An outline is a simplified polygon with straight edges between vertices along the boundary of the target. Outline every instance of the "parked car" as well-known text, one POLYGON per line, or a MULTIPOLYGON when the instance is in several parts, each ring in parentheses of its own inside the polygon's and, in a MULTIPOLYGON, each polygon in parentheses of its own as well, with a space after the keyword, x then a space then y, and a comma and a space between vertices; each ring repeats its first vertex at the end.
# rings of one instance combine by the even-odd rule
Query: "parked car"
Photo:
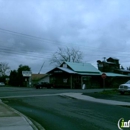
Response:
POLYGON ((34 87, 37 89, 43 88, 42 87, 41 83, 36 83, 38 84, 34 84, 34 87))
POLYGON ((5 86, 5 83, 4 82, 0 82, 0 86, 5 86))
POLYGON ((120 85, 118 89, 118 91, 122 94, 127 93, 125 92, 130 92, 130 80, 125 83, 120 85))
POLYGON ((53 84, 46 82, 40 82, 42 83, 38 83, 34 85, 36 89, 45 88, 52 88, 53 86, 53 84))

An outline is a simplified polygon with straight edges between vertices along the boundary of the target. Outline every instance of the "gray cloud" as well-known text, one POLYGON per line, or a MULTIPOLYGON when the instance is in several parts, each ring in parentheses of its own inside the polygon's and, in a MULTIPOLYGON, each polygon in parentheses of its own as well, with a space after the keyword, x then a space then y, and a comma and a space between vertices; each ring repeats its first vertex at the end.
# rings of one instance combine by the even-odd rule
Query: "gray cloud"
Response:
POLYGON ((129 7, 130 1, 128 0, 108 0, 110 1, 102 0, 81 0, 83 1, 77 0, 38 0, 0 0, 0 56, 3 62, 6 61, 10 65, 12 69, 16 69, 19 64, 26 64, 31 66, 33 72, 38 72, 43 62, 46 61, 42 71, 42 73, 52 68, 54 66, 49 64, 49 59, 52 55, 57 49, 57 47, 72 47, 79 48, 83 52, 84 56, 84 62, 90 62, 96 66, 96 62, 99 58, 101 60, 104 56, 107 57, 113 56, 119 58, 122 65, 126 67, 130 65, 130 60, 128 56, 129 55, 130 43, 129 33, 130 31, 130 11, 129 7), (21 35, 25 33, 27 35, 21 35))

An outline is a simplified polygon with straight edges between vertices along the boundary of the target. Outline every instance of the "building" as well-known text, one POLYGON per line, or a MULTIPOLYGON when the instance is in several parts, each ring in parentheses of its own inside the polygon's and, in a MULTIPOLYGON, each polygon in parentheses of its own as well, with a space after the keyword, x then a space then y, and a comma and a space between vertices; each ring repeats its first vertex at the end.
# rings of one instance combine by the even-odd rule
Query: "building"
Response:
POLYGON ((105 58, 104 61, 100 61, 100 60, 97 61, 98 69, 102 72, 117 72, 115 71, 120 69, 119 59, 111 57, 106 60, 105 58))
POLYGON ((116 70, 116 72, 122 74, 130 76, 130 70, 129 70, 120 69, 116 70))
POLYGON ((33 84, 38 82, 42 79, 43 79, 44 76, 46 76, 46 74, 33 74, 32 73, 31 78, 33 84))
POLYGON ((128 70, 121 69, 119 61, 119 59, 112 57, 107 58, 109 59, 105 59, 105 57, 103 61, 98 60, 97 63, 98 68, 101 72, 106 74, 107 76, 106 83, 107 81, 107 86, 109 86, 118 87, 120 83, 121 84, 125 82, 130 79, 130 71, 128 70))
POLYGON ((111 57, 106 60, 102 61, 98 60, 97 63, 98 69, 102 72, 113 72, 114 73, 126 75, 130 76, 130 70, 126 70, 121 68, 120 66, 119 59, 111 57))
POLYGON ((37 82, 45 82, 50 83, 50 76, 47 74, 46 74, 37 82))
POLYGON ((98 86, 98 87, 100 86, 99 79, 101 80, 101 72, 99 70, 89 63, 79 63, 67 62, 63 62, 60 66, 53 69, 46 73, 50 75, 50 82, 53 83, 54 87, 57 88, 72 88, 81 89, 84 83, 84 86, 85 84, 87 88, 89 87, 96 86, 94 87, 98 86))
POLYGON ((55 68, 51 70, 47 73, 50 77, 50 83, 52 83, 53 84, 55 88, 70 88, 79 89, 83 88, 83 84, 84 86, 85 84, 86 88, 102 88, 104 87, 103 83, 104 81, 102 77, 101 78, 102 73, 104 73, 106 74, 105 85, 106 87, 111 88, 116 88, 121 84, 129 80, 130 76, 130 71, 121 70, 120 67, 119 59, 111 57, 107 59, 105 59, 102 61, 99 60, 97 61, 98 65, 98 69, 93 66, 92 64, 88 63, 81 63, 67 62, 63 62, 60 66, 55 68))

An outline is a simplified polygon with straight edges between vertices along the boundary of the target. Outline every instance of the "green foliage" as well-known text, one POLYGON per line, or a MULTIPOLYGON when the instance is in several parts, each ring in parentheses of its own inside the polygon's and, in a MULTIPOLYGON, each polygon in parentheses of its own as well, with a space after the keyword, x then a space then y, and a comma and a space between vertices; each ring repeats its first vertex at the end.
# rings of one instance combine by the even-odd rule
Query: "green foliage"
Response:
POLYGON ((18 84, 18 75, 16 70, 12 70, 10 73, 10 75, 9 79, 10 77, 9 84, 13 86, 17 86, 18 84))
POLYGON ((24 84, 23 85, 24 81, 24 78, 22 74, 22 71, 31 71, 30 67, 26 65, 22 66, 24 65, 19 65, 19 67, 17 71, 18 73, 18 78, 19 86, 23 86, 24 84))
POLYGON ((19 65, 18 69, 16 70, 11 71, 10 75, 10 79, 9 84, 13 86, 23 86, 24 84, 24 78, 22 74, 22 71, 31 71, 31 68, 29 66, 25 65, 19 65))
POLYGON ((117 94, 118 90, 117 89, 114 89, 110 90, 104 90, 101 92, 99 93, 104 94, 117 94))
POLYGON ((1 76, 3 77, 0 77, 0 82, 4 82, 5 84, 5 76, 1 76))
POLYGON ((96 98, 109 99, 113 97, 113 96, 118 94, 118 90, 116 89, 107 90, 109 89, 105 90, 104 90, 100 92, 88 93, 83 93, 83 95, 86 95, 96 98))

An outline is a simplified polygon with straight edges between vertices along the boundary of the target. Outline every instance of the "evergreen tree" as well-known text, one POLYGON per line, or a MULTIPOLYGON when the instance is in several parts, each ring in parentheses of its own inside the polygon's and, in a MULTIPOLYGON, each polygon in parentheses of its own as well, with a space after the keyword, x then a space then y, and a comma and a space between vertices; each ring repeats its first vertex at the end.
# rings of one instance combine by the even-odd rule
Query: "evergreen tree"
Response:
POLYGON ((9 80, 10 78, 9 83, 12 87, 13 86, 18 86, 18 74, 16 70, 12 70, 10 73, 9 80))
POLYGON ((24 81, 25 79, 22 74, 22 71, 31 71, 31 68, 29 66, 25 65, 19 65, 19 67, 17 71, 18 72, 18 76, 19 86, 23 86, 24 85, 24 81))
POLYGON ((19 65, 18 69, 16 70, 14 70, 10 72, 10 76, 8 77, 10 77, 9 84, 13 86, 23 86, 24 84, 25 79, 22 74, 22 71, 31 71, 31 68, 29 66, 25 65, 19 65))

